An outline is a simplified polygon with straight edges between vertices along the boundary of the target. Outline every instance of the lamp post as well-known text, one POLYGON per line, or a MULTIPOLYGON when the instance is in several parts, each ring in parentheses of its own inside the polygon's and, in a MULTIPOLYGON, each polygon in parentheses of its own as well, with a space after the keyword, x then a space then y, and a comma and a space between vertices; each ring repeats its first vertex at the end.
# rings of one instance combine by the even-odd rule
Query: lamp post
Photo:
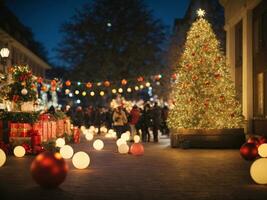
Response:
POLYGON ((8 48, 5 47, 0 50, 0 54, 2 59, 1 60, 2 65, 3 63, 3 72, 5 73, 6 62, 8 57, 9 57, 10 52, 8 48))

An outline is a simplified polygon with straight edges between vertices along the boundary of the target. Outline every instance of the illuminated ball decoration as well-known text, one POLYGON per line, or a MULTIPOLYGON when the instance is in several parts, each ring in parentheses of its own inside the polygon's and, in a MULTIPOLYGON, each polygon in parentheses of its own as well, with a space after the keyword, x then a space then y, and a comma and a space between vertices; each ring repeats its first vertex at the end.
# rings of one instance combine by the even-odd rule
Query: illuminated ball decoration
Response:
POLYGON ((60 152, 61 156, 65 159, 70 159, 73 155, 74 151, 72 147, 68 145, 64 145, 64 146, 60 148, 60 152))
POLYGON ((260 158, 253 162, 250 169, 250 174, 253 180, 258 184, 267 184, 267 158, 260 158))
POLYGON ((258 148, 258 152, 259 156, 266 158, 267 156, 267 143, 265 143, 261 144, 258 148))
POLYGON ((87 132, 85 135, 86 140, 90 141, 93 140, 94 136, 91 132, 87 132))
POLYGON ((256 144, 254 143, 246 143, 242 145, 240 149, 240 153, 242 157, 246 160, 255 160, 257 158, 258 154, 258 148, 256 144))
POLYGON ((79 90, 75 90, 75 94, 78 95, 79 94, 79 90))
POLYGON ((62 138, 58 138, 56 141, 56 147, 60 147, 60 148, 64 146, 65 144, 65 140, 62 138))
POLYGON ((110 86, 110 82, 109 81, 105 81, 104 84, 105 87, 109 87, 110 86))
POLYGON ((104 96, 105 95, 104 91, 100 91, 100 96, 104 96))
POLYGON ((54 153, 47 151, 36 156, 32 163, 31 164, 31 169, 30 167, 31 174, 36 183, 45 188, 55 188, 65 181, 68 171, 68 167, 65 161, 59 153, 54 153))
POLYGON ((140 141, 140 136, 139 135, 135 135, 134 138, 133 138, 135 143, 139 143, 140 141))
POLYGON ((84 152, 80 151, 80 152, 75 153, 73 157, 72 158, 72 162, 75 168, 80 169, 84 169, 88 167, 90 163, 90 158, 88 154, 84 152))
POLYGON ((139 87, 137 86, 135 86, 135 90, 138 91, 139 89, 139 87))
POLYGON ((127 84, 127 80, 125 79, 124 78, 121 82, 122 85, 126 85, 127 84))
POLYGON ((82 125, 80 128, 80 129, 83 133, 86 129, 86 127, 82 125))
POLYGON ((118 91, 119 93, 123 93, 123 89, 121 88, 119 88, 118 91))
POLYGON ((23 95, 27 95, 28 94, 28 90, 25 88, 24 87, 21 91, 22 96, 23 95))
POLYGON ((116 89, 112 89, 112 93, 114 94, 118 92, 117 91, 116 89))
POLYGON ((65 85, 69 87, 71 85, 71 81, 69 80, 68 79, 65 83, 65 85))
POLYGON ((146 87, 150 87, 151 85, 148 81, 146 84, 146 87))
POLYGON ((103 141, 99 139, 98 139, 94 141, 93 145, 94 149, 99 151, 103 149, 104 145, 103 141))
POLYGON ((118 148, 118 152, 121 154, 127 154, 129 151, 129 146, 126 144, 125 143, 121 144, 118 148))
POLYGON ((23 157, 25 155, 26 151, 24 147, 22 146, 16 146, 13 151, 14 155, 17 157, 23 157))
POLYGON ((87 84, 86 82, 86 86, 88 89, 92 88, 92 83, 88 82, 87 84))
POLYGON ((67 96, 70 92, 70 90, 68 89, 67 90, 66 88, 65 93, 67 96))
POLYGON ((130 140, 130 134, 126 133, 123 133, 121 136, 121 138, 125 140, 126 141, 130 140))
POLYGON ((6 160, 6 156, 5 152, 1 149, 0 150, 0 167, 1 167, 5 164, 6 160))
POLYGON ((108 132, 110 134, 111 134, 115 131, 113 129, 109 129, 108 132))
POLYGON ((131 145, 130 150, 131 154, 136 155, 134 156, 139 156, 144 154, 144 148, 142 144, 140 143, 135 143, 131 145))
POLYGON ((91 96, 95 96, 95 92, 91 91, 90 94, 91 96))
POLYGON ((98 81, 97 86, 101 86, 102 84, 103 83, 99 82, 98 81))
POLYGON ((142 85, 140 85, 140 89, 143 89, 145 87, 142 85))
POLYGON ((130 93, 132 92, 132 89, 131 88, 127 88, 127 92, 130 93))
POLYGON ((119 138, 116 142, 116 143, 118 147, 122 144, 127 144, 126 140, 122 139, 124 138, 119 138))
POLYGON ((101 132, 106 133, 108 132, 108 129, 105 127, 101 127, 100 130, 101 132))
POLYGON ((82 92, 82 96, 86 96, 87 93, 84 91, 82 92))

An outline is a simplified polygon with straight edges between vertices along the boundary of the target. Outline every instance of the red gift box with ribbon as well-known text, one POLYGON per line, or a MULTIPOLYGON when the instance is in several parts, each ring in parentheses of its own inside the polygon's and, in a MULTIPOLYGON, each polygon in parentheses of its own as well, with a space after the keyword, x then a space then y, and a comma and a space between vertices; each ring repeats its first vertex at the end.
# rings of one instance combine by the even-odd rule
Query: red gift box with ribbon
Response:
POLYGON ((56 136, 59 137, 63 136, 64 134, 64 120, 58 120, 56 123, 56 136))
POLYGON ((18 133, 19 123, 12 123, 11 121, 10 126, 10 137, 15 137, 19 136, 18 133))
POLYGON ((41 135, 37 130, 33 130, 33 129, 29 131, 28 130, 28 134, 29 134, 31 138, 31 143, 33 149, 35 146, 40 146, 41 144, 41 135))
POLYGON ((28 135, 28 131, 32 128, 31 125, 32 124, 26 123, 18 123, 18 136, 23 137, 27 137, 28 135))

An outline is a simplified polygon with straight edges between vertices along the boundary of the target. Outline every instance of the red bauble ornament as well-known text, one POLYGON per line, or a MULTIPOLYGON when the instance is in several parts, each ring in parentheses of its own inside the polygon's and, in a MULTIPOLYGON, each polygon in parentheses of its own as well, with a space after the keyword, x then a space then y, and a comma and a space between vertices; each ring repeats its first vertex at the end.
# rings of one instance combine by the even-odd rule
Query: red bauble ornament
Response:
POLYGON ((70 86, 71 85, 71 81, 69 80, 68 79, 65 83, 66 86, 70 86))
POLYGON ((92 83, 88 82, 86 85, 86 87, 90 89, 92 87, 92 83))
POLYGON ((259 139, 256 137, 253 136, 251 137, 247 140, 247 143, 254 143, 258 148, 259 144, 259 139))
POLYGON ((31 174, 34 180, 41 186, 47 188, 55 188, 61 184, 65 179, 67 175, 68 169, 68 167, 65 161, 61 156, 59 153, 54 153, 46 151, 36 156, 31 165, 31 174))
POLYGON ((126 85, 127 84, 127 80, 125 79, 124 78, 121 82, 122 85, 126 85))
POLYGON ((144 148, 142 144, 140 143, 135 143, 131 145, 130 149, 130 153, 132 153, 132 154, 137 156, 145 154, 144 153, 144 148))
POLYGON ((259 141, 259 145, 265 143, 267 143, 267 137, 263 136, 262 136, 257 140, 259 141))
POLYGON ((110 82, 109 81, 105 81, 104 84, 105 87, 109 87, 110 86, 110 82))
POLYGON ((254 143, 246 143, 242 145, 240 149, 240 153, 242 157, 246 160, 255 160, 257 158, 258 154, 258 148, 256 144, 254 143))
POLYGON ((141 76, 137 78, 137 81, 140 82, 144 81, 144 78, 141 76))

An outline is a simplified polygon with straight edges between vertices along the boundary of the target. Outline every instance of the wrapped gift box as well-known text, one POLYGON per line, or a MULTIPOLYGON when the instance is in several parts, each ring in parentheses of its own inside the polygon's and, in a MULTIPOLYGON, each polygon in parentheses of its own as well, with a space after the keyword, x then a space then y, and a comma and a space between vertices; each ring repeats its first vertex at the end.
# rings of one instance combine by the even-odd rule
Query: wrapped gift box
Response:
POLYGON ((10 137, 16 137, 20 135, 18 135, 19 123, 10 123, 10 135, 9 133, 10 137))
POLYGON ((18 123, 18 136, 23 137, 28 137, 28 131, 31 130, 32 126, 31 128, 31 124, 27 123, 18 123))
POLYGON ((64 120, 59 120, 55 123, 57 123, 56 126, 57 126, 57 130, 55 131, 57 131, 56 136, 59 137, 63 136, 64 134, 64 120))
POLYGON ((48 131, 49 123, 48 121, 42 121, 40 122, 41 124, 41 130, 42 128, 41 135, 41 140, 45 142, 47 141, 49 137, 48 138, 48 133, 49 129, 48 131))
POLYGON ((68 134, 69 135, 71 135, 71 124, 70 119, 66 118, 68 119, 64 119, 64 132, 68 134))
POLYGON ((57 136, 57 122, 55 121, 50 121, 51 127, 51 139, 54 138, 58 137, 57 136))

